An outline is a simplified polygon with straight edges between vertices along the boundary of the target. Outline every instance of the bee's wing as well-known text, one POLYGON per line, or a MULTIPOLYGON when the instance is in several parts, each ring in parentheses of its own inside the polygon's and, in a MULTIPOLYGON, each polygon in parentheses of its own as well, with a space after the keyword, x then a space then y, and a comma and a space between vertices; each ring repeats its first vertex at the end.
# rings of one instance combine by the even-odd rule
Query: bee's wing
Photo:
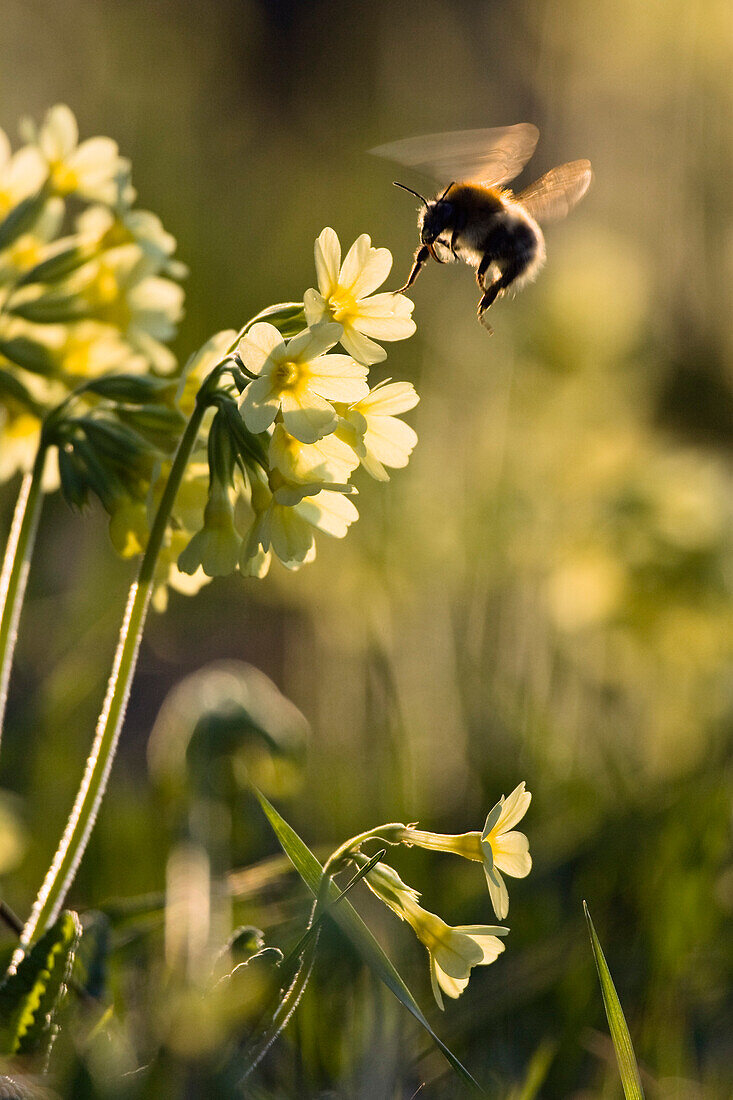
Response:
POLYGON ((514 196, 516 200, 536 221, 543 222, 559 219, 566 216, 572 207, 584 196, 592 180, 592 170, 589 160, 578 160, 557 167, 549 171, 528 187, 514 196))
POLYGON ((540 133, 535 125, 523 123, 507 127, 460 131, 427 135, 403 140, 371 149, 369 153, 389 159, 432 177, 443 184, 448 180, 467 181, 480 181, 489 186, 499 185, 516 177, 533 153, 540 133))

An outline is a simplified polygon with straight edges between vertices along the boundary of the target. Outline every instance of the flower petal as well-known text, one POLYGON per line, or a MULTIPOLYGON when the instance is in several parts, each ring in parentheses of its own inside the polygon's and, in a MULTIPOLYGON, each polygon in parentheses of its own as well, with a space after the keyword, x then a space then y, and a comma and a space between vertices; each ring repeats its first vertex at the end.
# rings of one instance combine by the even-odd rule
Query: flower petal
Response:
POLYGON ((377 385, 370 391, 369 395, 358 403, 358 411, 363 414, 371 413, 381 416, 391 416, 398 415, 413 408, 419 401, 419 397, 412 384, 408 382, 385 382, 377 385))
POLYGON ((354 298, 360 298, 370 294, 385 281, 392 267, 392 256, 387 248, 371 248, 371 238, 366 234, 361 234, 347 252, 339 277, 339 284, 342 289, 350 291, 354 298))
POLYGON ((339 270, 341 258, 341 249, 337 235, 332 228, 326 226, 317 239, 314 251, 318 285, 323 296, 328 297, 333 291, 338 283, 339 270))
POLYGON ((307 387, 329 401, 336 401, 349 404, 356 402, 368 394, 367 371, 365 366, 356 362, 349 356, 336 354, 322 356, 310 362, 309 367, 310 378, 307 387))
POLYGON ((368 366, 383 361, 388 357, 385 350, 355 328, 351 323, 344 327, 340 342, 347 352, 358 362, 368 366))
POLYGON ((274 326, 266 322, 257 322, 239 342, 236 350, 242 361, 249 372, 256 375, 260 374, 265 363, 272 353, 278 351, 284 352, 285 345, 282 336, 274 326))
MULTIPOLYGON (((286 392, 281 395, 281 405, 285 429, 301 443, 313 443, 334 430, 338 423, 338 417, 330 404, 308 388, 304 393, 297 395, 291 392, 286 392)), ((245 423, 250 426, 245 415, 245 423)))
POLYGON ((341 337, 342 328, 340 324, 331 322, 317 324, 313 327, 304 330, 289 341, 287 347, 287 359, 309 362, 318 358, 335 345, 341 337))
POLYGON ((409 457, 417 442, 417 434, 411 427, 395 417, 371 416, 368 420, 368 428, 363 441, 368 453, 384 465, 394 468, 402 468, 407 465, 409 457))
POLYGON ((493 907, 496 915, 499 920, 505 919, 508 913, 509 904, 508 893, 506 886, 502 877, 495 867, 491 876, 485 866, 484 868, 489 892, 493 907), (494 880, 494 875, 498 881, 498 887, 494 880))
POLYGON ((494 840, 493 851, 495 866, 516 879, 528 876, 532 866, 528 840, 524 833, 516 831, 499 834, 494 840))
POLYGON ((330 318, 330 314, 327 307, 326 301, 321 293, 312 288, 305 291, 303 302, 306 321, 309 327, 313 326, 330 318))
POLYGON ((256 434, 267 429, 274 420, 280 405, 280 396, 272 392, 268 378, 254 380, 246 388, 239 402, 239 406, 242 417, 248 429, 256 434))
POLYGON ((503 802, 501 812, 495 827, 495 833, 507 831, 513 827, 526 813, 531 801, 531 794, 525 790, 525 783, 523 780, 503 802))

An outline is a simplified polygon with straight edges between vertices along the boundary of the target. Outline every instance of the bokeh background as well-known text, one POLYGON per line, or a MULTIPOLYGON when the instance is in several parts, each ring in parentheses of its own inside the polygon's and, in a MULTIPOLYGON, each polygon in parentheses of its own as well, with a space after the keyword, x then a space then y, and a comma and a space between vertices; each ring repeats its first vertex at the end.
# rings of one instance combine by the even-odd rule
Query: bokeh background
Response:
MULTIPOLYGON (((304 762, 277 791, 283 814, 321 852, 381 820, 415 820, 442 832, 480 828, 490 805, 524 778, 535 798, 525 823, 534 856, 534 873, 511 891, 509 950, 434 1022, 447 1042, 496 1095, 529 1096, 528 1067, 545 1076, 538 1095, 549 1097, 620 1095, 580 903, 587 898, 619 990, 651 1097, 719 1098, 733 1090, 730 817, 733 613, 733 370, 731 198, 733 15, 726 0, 585 3, 373 0, 368 5, 276 0, 67 0, 4 0, 0 25, 0 125, 14 135, 16 120, 62 100, 77 112, 82 135, 111 134, 131 159, 141 205, 160 213, 191 269, 178 347, 182 360, 215 330, 235 326, 272 301, 298 299, 314 281, 312 243, 325 224, 347 245, 364 230, 395 254, 393 286, 405 281, 416 240, 414 203, 391 186, 394 169, 365 153, 369 147, 413 134, 530 121, 540 126, 541 142, 522 183, 564 160, 590 157, 596 176, 591 192, 567 222, 547 230, 548 264, 537 284, 492 310, 493 339, 475 323, 476 290, 469 269, 429 267, 413 289, 417 337, 392 348, 383 375, 413 380, 422 400, 410 419, 421 439, 409 466, 385 487, 361 483, 360 520, 343 543, 320 539, 317 562, 295 575, 277 567, 265 581, 217 580, 194 599, 172 594, 168 612, 149 621, 112 783, 71 900, 81 908, 162 889, 174 824, 147 769, 147 738, 165 696, 182 678, 216 660, 246 660, 268 675, 306 716, 311 730, 304 762)), ((79 519, 56 497, 46 505, 20 636, 2 763, 2 897, 26 915, 74 799, 111 660, 132 567, 114 558, 99 509, 79 519)), ((420 1056, 428 1049, 398 1008, 376 991, 334 934, 282 1052, 294 1082, 281 1095, 398 1096, 407 1049, 420 1056)), ((399 859, 400 872, 450 924, 491 921, 488 898, 477 867, 412 851, 399 859)), ((229 865, 241 867, 274 853, 277 846, 247 792, 227 787, 229 865)), ((430 1003, 424 954, 407 930, 360 901, 423 1004, 430 1003)), ((305 909, 285 892, 276 905, 241 912, 277 935, 305 909)), ((425 1095, 456 1095, 438 1056, 428 1053, 415 1072, 435 1079, 425 1095)), ((16 482, 1 488, 2 531, 8 531, 16 482)))

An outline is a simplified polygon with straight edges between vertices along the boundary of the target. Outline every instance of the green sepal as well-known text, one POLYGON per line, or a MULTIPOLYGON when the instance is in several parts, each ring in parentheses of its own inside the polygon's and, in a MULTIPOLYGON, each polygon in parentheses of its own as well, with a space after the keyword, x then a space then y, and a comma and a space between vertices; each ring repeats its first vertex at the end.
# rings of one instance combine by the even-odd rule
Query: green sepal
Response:
POLYGON ((269 440, 267 433, 253 434, 247 429, 237 405, 232 399, 222 396, 217 401, 220 411, 226 420, 230 436, 237 452, 246 461, 253 462, 266 470, 268 469, 267 456, 267 447, 269 440))
POLYGON ((0 251, 6 248, 20 236, 30 230, 41 213, 48 197, 44 188, 37 193, 24 199, 7 214, 0 224, 0 251))
POLYGON ((0 395, 13 399, 24 406, 40 419, 44 416, 44 411, 31 395, 17 376, 4 369, 0 368, 0 395))
POLYGON ((58 450, 58 463, 61 491, 69 506, 80 512, 88 504, 89 485, 86 475, 85 465, 73 449, 61 447, 58 450))
POLYGON ((236 345, 241 337, 256 323, 265 321, 273 325, 285 339, 292 337, 307 327, 303 302, 291 302, 289 303, 278 303, 264 309, 250 320, 237 338, 236 345))
POLYGON ((182 431, 186 422, 184 416, 176 409, 151 404, 132 409, 118 408, 116 414, 118 419, 132 428, 155 447, 167 454, 172 453, 176 448, 182 431))
POLYGON ((32 373, 46 377, 58 374, 59 368, 58 362, 49 348, 43 344, 25 337, 17 337, 7 340, 0 340, 0 353, 16 364, 32 373))
POLYGON ((233 485, 234 471, 237 454, 228 427, 228 422, 219 409, 216 414, 211 424, 208 439, 208 458, 211 481, 217 481, 220 485, 227 486, 233 485))
POLYGON ((14 971, 7 975, 0 986, 0 1052, 4 1055, 36 1056, 47 1054, 56 1032, 55 1018, 63 1001, 81 931, 81 925, 76 913, 66 910, 24 956, 14 971))
POLYGON ((90 392, 115 402, 137 405, 145 405, 156 399, 166 403, 174 400, 178 386, 178 380, 173 381, 146 375, 110 374, 86 383, 74 392, 90 392))
POLYGON ((54 254, 36 264, 19 279, 17 285, 21 286, 32 283, 50 283, 65 277, 99 254, 99 249, 96 244, 72 245, 61 248, 54 254))
POLYGON ((117 464, 141 464, 140 469, 147 469, 149 462, 156 456, 156 448, 133 428, 108 419, 88 417, 80 417, 75 422, 82 430, 94 448, 117 464))
POLYGON ((34 298, 14 303, 12 299, 4 305, 7 312, 34 323, 45 324, 66 323, 94 317, 94 310, 78 293, 71 294, 58 291, 51 291, 34 298))

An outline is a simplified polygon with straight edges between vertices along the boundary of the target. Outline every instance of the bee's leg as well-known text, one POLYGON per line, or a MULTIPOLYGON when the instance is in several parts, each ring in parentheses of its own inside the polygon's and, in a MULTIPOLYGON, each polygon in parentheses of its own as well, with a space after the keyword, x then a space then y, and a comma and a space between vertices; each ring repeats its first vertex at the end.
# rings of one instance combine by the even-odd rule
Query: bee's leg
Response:
POLYGON ((488 269, 494 261, 494 259, 490 252, 486 252, 482 258, 476 273, 476 278, 479 288, 483 291, 487 289, 485 285, 485 276, 488 269))
POLYGON ((406 284, 394 293, 402 293, 411 287, 417 278, 420 272, 430 256, 430 252, 427 246, 421 246, 416 253, 413 266, 406 284))
POLYGON ((494 301, 502 288, 502 278, 495 280, 485 291, 479 302, 477 312, 479 322, 488 330, 491 335, 494 331, 485 319, 485 313, 494 301))

